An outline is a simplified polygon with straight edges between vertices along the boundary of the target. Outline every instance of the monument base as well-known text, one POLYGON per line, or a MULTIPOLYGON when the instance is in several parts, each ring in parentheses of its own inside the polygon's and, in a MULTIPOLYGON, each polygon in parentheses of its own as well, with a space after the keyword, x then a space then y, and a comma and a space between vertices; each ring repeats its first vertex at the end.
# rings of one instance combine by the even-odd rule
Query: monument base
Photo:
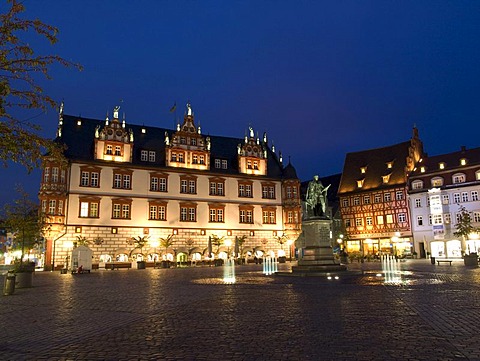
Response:
POLYGON ((307 220, 302 223, 303 234, 302 245, 304 249, 303 256, 298 262, 298 266, 292 266, 292 275, 335 275, 338 273, 347 272, 347 267, 336 262, 330 242, 330 236, 331 220, 327 218, 322 217, 307 220))

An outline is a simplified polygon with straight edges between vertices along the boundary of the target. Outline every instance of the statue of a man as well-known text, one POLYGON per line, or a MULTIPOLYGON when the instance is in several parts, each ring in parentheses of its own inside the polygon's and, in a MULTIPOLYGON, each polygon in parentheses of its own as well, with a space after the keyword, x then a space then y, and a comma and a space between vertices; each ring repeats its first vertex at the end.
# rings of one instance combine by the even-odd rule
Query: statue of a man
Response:
POLYGON ((324 187, 322 183, 319 179, 318 175, 315 175, 313 180, 309 182, 306 195, 307 214, 311 214, 314 216, 326 216, 327 198, 327 192, 330 185, 324 187))

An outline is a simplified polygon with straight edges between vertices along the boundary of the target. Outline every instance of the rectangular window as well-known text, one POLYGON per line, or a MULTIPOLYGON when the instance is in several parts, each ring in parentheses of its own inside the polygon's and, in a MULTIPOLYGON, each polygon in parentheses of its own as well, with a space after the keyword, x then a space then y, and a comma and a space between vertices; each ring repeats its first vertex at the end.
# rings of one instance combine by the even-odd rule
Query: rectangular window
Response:
POLYGON ((121 147, 119 146, 115 146, 115 156, 121 156, 121 147))
POLYGON ((447 194, 443 195, 442 196, 442 203, 446 205, 447 204, 449 204, 449 195, 447 194))
POLYGON ((192 164, 198 164, 198 155, 194 154, 192 158, 192 164))
POLYGON ((454 203, 460 203, 460 193, 454 193, 454 203))
POLYGON ((363 225, 363 221, 362 218, 356 218, 355 221, 357 227, 361 226, 363 225))
POLYGON ((113 149, 112 145, 107 145, 106 154, 108 155, 112 155, 113 153, 113 149))
POLYGON ((227 169, 227 164, 228 166, 227 160, 222 160, 222 169, 227 169))
POLYGON ((215 182, 211 182, 210 185, 210 195, 216 195, 216 184, 215 182))
POLYGON ((262 214, 263 218, 263 222, 264 224, 268 224, 269 222, 269 220, 268 211, 263 211, 262 214))
POLYGON ((44 183, 48 183, 49 181, 49 176, 50 168, 46 167, 44 170, 44 183))
POLYGON ((114 177, 114 183, 113 188, 120 189, 122 185, 122 175, 120 174, 115 174, 114 177))
POLYGON ((90 211, 89 213, 91 218, 98 218, 99 216, 99 210, 98 208, 99 204, 95 202, 91 202, 90 205, 90 211))
POLYGON ((246 223, 246 211, 244 210, 240 210, 240 217, 239 222, 242 223, 246 223))
POLYGON ((63 200, 59 200, 58 205, 58 213, 59 215, 63 215, 63 200))
POLYGON ((349 203, 348 205, 348 199, 346 198, 342 200, 342 206, 344 207, 348 207, 349 203))
POLYGON ((217 218, 218 222, 224 222, 223 211, 223 209, 218 209, 217 212, 217 218))
POLYGON ((384 202, 390 202, 391 200, 391 194, 389 193, 384 193, 384 202))
POLYGON ((465 182, 465 175, 461 174, 462 175, 455 175, 453 178, 453 183, 456 184, 465 182))
POLYGON ((82 171, 81 174, 81 186, 88 187, 89 185, 90 172, 82 171))
POLYGON ((148 156, 149 154, 149 162, 155 162, 156 156, 156 155, 155 151, 149 151, 148 156))
POLYGON ((403 200, 403 191, 396 191, 396 200, 403 200))
POLYGON ((384 223, 384 219, 383 215, 378 215, 377 218, 377 224, 379 225, 383 225, 384 223))
POLYGON ((444 216, 444 223, 446 224, 450 224, 451 222, 451 214, 449 213, 445 213, 444 216))
POLYGON ((421 199, 417 198, 415 200, 415 207, 417 208, 421 207, 421 199))
POLYGON ((480 212, 473 212, 473 221, 476 222, 480 222, 480 212))
POLYGON ((203 165, 205 164, 205 157, 204 155, 200 155, 199 158, 200 164, 203 165))
POLYGON ((184 163, 184 153, 179 153, 178 156, 178 162, 183 163, 184 163))
POLYGON ((373 222, 372 217, 366 217, 366 225, 368 226, 372 226, 373 224, 373 222))
POLYGON ((196 192, 196 184, 195 180, 190 180, 189 183, 189 193, 191 194, 195 194, 196 192))
POLYGON ((374 197, 374 203, 380 203, 381 201, 381 195, 379 194, 375 194, 374 197))
POLYGON ((428 218, 429 225, 432 225, 432 215, 429 215, 428 218))
POLYGON ((158 178, 156 177, 151 177, 150 186, 150 190, 153 191, 158 191, 158 178))
POLYGON ((113 207, 112 218, 120 218, 121 212, 121 205, 119 204, 113 204, 113 207))
POLYGON ((97 172, 91 172, 90 186, 93 187, 98 187, 99 185, 99 173, 97 172))
POLYGON ((87 202, 81 202, 80 205, 80 217, 88 217, 89 215, 89 203, 87 202))
POLYGON ((387 214, 386 216, 386 220, 387 224, 392 224, 393 222, 393 215, 391 214, 387 214))
POLYGON ((61 172, 60 178, 60 182, 63 184, 65 184, 65 170, 62 169, 61 172))
POLYGON ((252 224, 253 222, 253 211, 249 210, 247 210, 246 218, 247 222, 248 223, 252 224))
POLYGON ((404 213, 399 213, 398 216, 398 222, 401 223, 405 223, 406 221, 406 214, 404 213))
POLYGON ((440 214, 434 214, 432 220, 434 225, 437 225, 442 224, 442 215, 440 214))
POLYGON ((461 217, 461 213, 457 213, 455 214, 456 218, 456 222, 457 224, 460 223, 461 217))
POLYGON ((180 193, 187 193, 187 191, 188 187, 187 189, 188 184, 187 180, 182 180, 181 182, 181 186, 180 193))
POLYGON ((370 198, 371 200, 370 196, 364 196, 364 204, 368 205, 369 203, 370 205, 370 198))
POLYGON ((215 159, 215 168, 219 169, 220 167, 221 169, 221 163, 220 159, 215 159))
POLYGON ((345 227, 351 227, 351 219, 345 219, 345 227))
POLYGON ((123 175, 123 189, 131 189, 131 176, 127 174, 123 175))
POLYGON ((158 220, 165 221, 166 219, 166 205, 150 204, 149 211, 149 219, 152 220, 158 220))
POLYGON ((189 208, 189 221, 194 222, 196 221, 196 208, 189 208))
POLYGON ((53 167, 52 170, 52 176, 51 181, 54 183, 58 183, 59 169, 58 167, 53 167))
POLYGON ((478 195, 478 191, 471 191, 471 200, 473 201, 477 201, 479 200, 478 195))
POLYGON ((142 150, 141 153, 141 161, 147 161, 148 157, 148 151, 144 150, 142 150))
POLYGON ((122 207, 122 218, 127 219, 131 218, 130 217, 130 205, 126 204, 123 204, 122 207))
POLYGON ((462 202, 468 202, 468 192, 462 192, 462 202))
POLYGON ((217 183, 217 194, 220 196, 224 196, 224 184, 222 183, 217 183))
POLYGON ((180 212, 180 221, 187 221, 187 217, 188 211, 187 207, 181 207, 180 212))
POLYGON ((242 184, 240 184, 239 187, 239 191, 238 193, 239 197, 245 197, 245 186, 242 184))
POLYGON ((360 200, 359 197, 355 197, 353 201, 353 204, 356 206, 360 204, 360 200))
POLYGON ((166 192, 167 190, 167 178, 160 178, 159 181, 159 191, 162 192, 166 192))
POLYGON ((287 214, 287 222, 289 223, 293 223, 293 213, 292 211, 288 211, 287 214))
POLYGON ((252 197, 252 186, 248 184, 248 185, 245 186, 245 193, 246 197, 252 197))
MULTIPOLYGON (((291 199, 292 197, 292 188, 289 186, 287 186, 286 189, 286 195, 287 199, 291 199)), ((263 197, 266 198, 266 196, 263 197)))
POLYGON ((419 226, 423 226, 423 216, 417 216, 417 225, 419 226))
POLYGON ((51 214, 55 214, 56 210, 56 200, 50 200, 49 202, 49 206, 48 213, 51 214))

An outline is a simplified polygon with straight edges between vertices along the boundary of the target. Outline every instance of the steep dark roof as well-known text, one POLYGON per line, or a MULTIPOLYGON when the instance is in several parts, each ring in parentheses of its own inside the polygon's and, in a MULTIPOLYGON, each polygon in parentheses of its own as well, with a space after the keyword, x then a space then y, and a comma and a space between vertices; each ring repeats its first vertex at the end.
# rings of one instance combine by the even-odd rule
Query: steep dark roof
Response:
MULTIPOLYGON (((67 147, 65 155, 69 160, 91 162, 93 161, 101 163, 101 160, 94 160, 93 156, 94 152, 94 146, 95 130, 97 126, 103 127, 105 124, 105 120, 91 119, 67 115, 63 115, 62 137, 56 139, 57 142, 65 144, 67 147), (81 120, 81 125, 77 125, 77 120, 81 120)), ((171 136, 176 132, 171 129, 147 126, 143 126, 126 123, 126 130, 132 129, 134 138, 133 157, 132 164, 145 167, 166 167, 165 162, 165 131, 171 136), (156 150, 156 162, 141 162, 141 150, 156 150), (147 131, 142 134, 142 127, 147 131)), ((228 174, 238 174, 237 145, 243 143, 245 139, 228 137, 208 135, 211 141, 211 165, 210 172, 228 174), (218 169, 213 166, 214 159, 227 159, 228 169, 218 169)), ((270 147, 267 147, 267 177, 272 178, 282 178, 284 175, 284 169, 278 158, 276 153, 272 152, 270 147)), ((290 170, 287 171, 291 174, 290 170)))
POLYGON ((284 179, 298 179, 298 177, 295 169, 291 163, 289 161, 289 164, 284 168, 283 175, 284 179))
POLYGON ((386 147, 350 153, 346 154, 339 190, 339 194, 357 191, 363 191, 389 187, 406 183, 406 169, 411 141, 401 143, 386 147), (389 183, 383 183, 383 176, 390 174, 389 183), (364 179, 362 188, 358 188, 357 181, 364 179), (387 166, 388 162, 393 162, 390 170, 387 166), (366 167, 365 173, 361 173, 361 167, 366 167))
POLYGON ((466 166, 476 165, 480 165, 480 148, 467 149, 463 146, 460 150, 455 152, 432 156, 424 156, 422 160, 415 169, 411 173, 410 177, 420 176, 424 176, 431 173, 439 172, 444 173, 450 171, 458 170, 460 168, 465 167, 460 164, 460 159, 466 159, 467 163, 466 166), (444 163, 444 169, 439 168, 439 163, 444 163), (421 173, 421 167, 425 167, 425 172, 421 173))

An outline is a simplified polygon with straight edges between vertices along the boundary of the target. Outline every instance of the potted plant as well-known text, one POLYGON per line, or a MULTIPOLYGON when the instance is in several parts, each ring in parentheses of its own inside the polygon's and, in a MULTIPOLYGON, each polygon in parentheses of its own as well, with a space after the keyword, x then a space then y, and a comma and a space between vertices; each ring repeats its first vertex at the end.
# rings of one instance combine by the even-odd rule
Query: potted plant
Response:
MULTIPOLYGON (((276 236, 274 237, 276 240, 278 244, 279 242, 282 251, 283 251, 283 247, 286 242, 287 242, 287 238, 284 233, 280 236, 276 236)), ((285 263, 286 261, 286 256, 281 256, 283 257, 278 257, 278 262, 281 263, 285 263)))
POLYGON ((166 257, 168 250, 173 244, 174 242, 173 237, 174 236, 170 234, 165 238, 159 238, 160 242, 160 246, 164 248, 165 250, 165 257, 163 261, 162 259, 161 266, 163 268, 170 268, 170 262, 166 257))
MULTIPOLYGON (((215 255, 217 255, 218 257, 220 247, 223 245, 225 237, 218 237, 217 235, 213 234, 211 236, 211 242, 213 246, 216 246, 216 250, 215 255)), ((219 258, 215 259, 214 264, 216 266, 222 266, 224 262, 223 261, 222 259, 217 259, 219 258)))
POLYGON ((146 262, 144 258, 143 248, 147 245, 149 236, 147 236, 149 235, 141 237, 143 236, 132 237, 133 245, 134 243, 134 248, 130 253, 130 257, 132 256, 133 252, 137 249, 139 249, 142 257, 139 261, 138 258, 138 254, 137 257, 137 269, 145 269, 146 267, 146 262))
POLYGON ((243 245, 248 237, 245 235, 242 236, 236 236, 235 239, 236 245, 236 249, 238 246, 239 256, 240 254, 239 264, 245 264, 245 259, 243 256, 243 245))

